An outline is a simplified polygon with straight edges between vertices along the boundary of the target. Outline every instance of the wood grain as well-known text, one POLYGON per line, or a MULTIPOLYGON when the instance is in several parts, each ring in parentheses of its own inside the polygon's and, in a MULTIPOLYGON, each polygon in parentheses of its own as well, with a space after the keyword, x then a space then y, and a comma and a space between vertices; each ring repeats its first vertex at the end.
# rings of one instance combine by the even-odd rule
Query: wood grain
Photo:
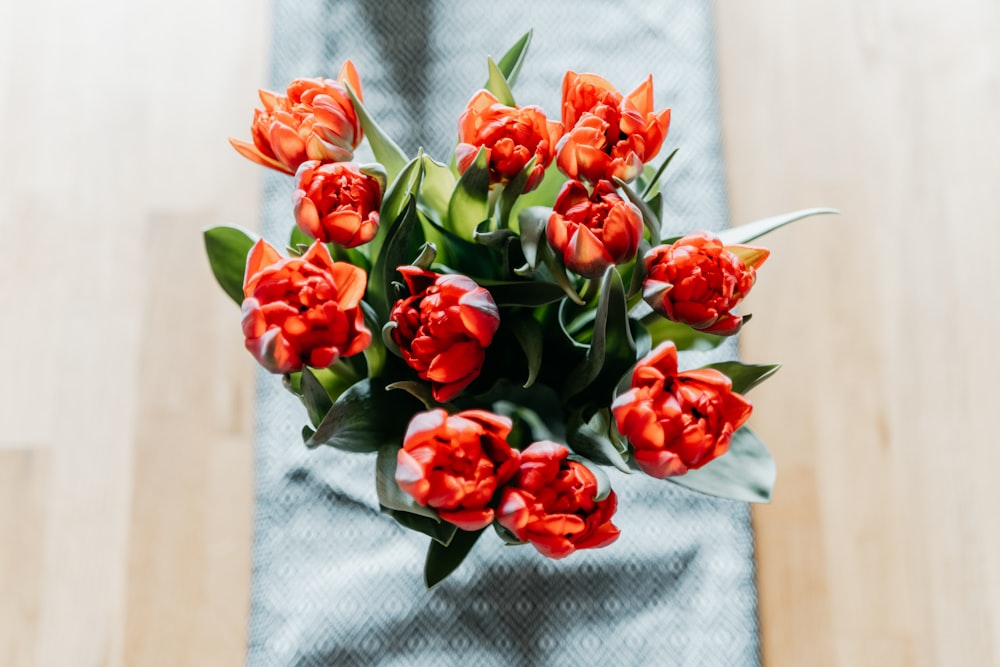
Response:
POLYGON ((235 309, 213 286, 200 247, 200 227, 225 222, 255 223, 259 172, 233 154, 224 137, 244 130, 268 61, 266 2, 188 1, 150 5, 113 0, 100 3, 3 3, 0 7, 0 155, 0 313, 0 348, 7 352, 0 399, 0 663, 11 666, 242 664, 249 594, 252 455, 250 404, 252 364, 241 348, 235 309))
POLYGON ((786 366, 776 379, 756 392, 755 425, 775 452, 780 472, 775 503, 756 512, 764 653, 767 665, 1000 665, 1000 525, 993 477, 1000 459, 990 418, 997 391, 992 385, 1000 354, 994 339, 998 286, 995 255, 1000 229, 995 211, 995 182, 1000 170, 1000 41, 1000 8, 994 3, 867 2, 813 3, 719 0, 716 4, 725 146, 733 221, 744 222, 781 210, 824 204, 844 210, 839 219, 815 219, 767 238, 774 254, 765 266, 748 307, 757 315, 743 338, 744 355, 753 360, 782 360, 786 366))

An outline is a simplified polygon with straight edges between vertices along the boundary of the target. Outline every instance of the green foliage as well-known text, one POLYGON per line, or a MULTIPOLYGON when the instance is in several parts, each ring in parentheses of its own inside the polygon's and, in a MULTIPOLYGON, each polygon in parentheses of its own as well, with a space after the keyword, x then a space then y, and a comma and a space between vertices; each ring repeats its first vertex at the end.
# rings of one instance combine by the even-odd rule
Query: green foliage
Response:
POLYGON ((490 217, 489 202, 489 169, 485 147, 481 148, 475 160, 461 176, 458 181, 450 200, 448 210, 448 229, 465 238, 471 238, 479 224, 490 217))
POLYGON ((692 470, 683 475, 666 478, 671 482, 692 490, 709 495, 746 502, 763 503, 769 502, 776 475, 776 469, 773 459, 762 441, 748 427, 743 427, 734 434, 729 450, 726 454, 715 459, 699 469, 692 470))
POLYGON ((783 226, 810 216, 826 214, 838 214, 839 210, 828 208, 811 208, 774 216, 746 224, 724 230, 718 234, 726 245, 745 244, 783 226))
POLYGON ((203 235, 206 251, 213 274, 225 293, 239 305, 244 300, 243 285, 248 253, 258 239, 251 233, 238 227, 228 226, 217 226, 205 230, 203 235))
POLYGON ((385 447, 399 447, 409 419, 422 406, 405 392, 386 390, 386 383, 380 379, 364 378, 342 393, 329 409, 317 428, 315 434, 305 443, 310 448, 324 445, 351 452, 373 452, 385 447))
POLYGON ((459 567, 483 532, 482 530, 472 532, 457 530, 447 546, 436 540, 431 540, 425 562, 424 578, 427 588, 431 588, 442 581, 459 567))
POLYGON ((735 361, 726 361, 707 365, 705 368, 712 368, 718 370, 729 377, 733 384, 733 391, 737 393, 745 393, 771 376, 780 368, 780 364, 745 364, 735 361))

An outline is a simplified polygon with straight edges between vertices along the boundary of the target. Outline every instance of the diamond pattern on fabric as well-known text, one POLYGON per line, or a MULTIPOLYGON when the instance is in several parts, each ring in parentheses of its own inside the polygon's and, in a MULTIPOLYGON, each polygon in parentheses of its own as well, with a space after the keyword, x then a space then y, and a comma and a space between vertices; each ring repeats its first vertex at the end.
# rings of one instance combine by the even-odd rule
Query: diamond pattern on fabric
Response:
MULTIPOLYGON (((249 665, 527 666, 546 665, 759 665, 752 533, 746 504, 704 497, 659 480, 610 473, 621 503, 616 519, 623 536, 607 549, 578 552, 558 563, 546 560, 529 547, 506 547, 488 531, 461 568, 433 591, 424 591, 421 571, 428 538, 402 529, 379 512, 374 486, 374 456, 303 448, 299 432, 306 413, 275 377, 260 372, 256 403, 257 496, 249 665)), ((666 181, 665 221, 672 233, 725 227, 727 216, 719 127, 710 3, 661 0, 534 2, 521 1, 448 3, 438 0, 275 0, 272 89, 281 90, 295 76, 334 76, 348 56, 358 65, 368 110, 411 156, 420 147, 442 163, 450 160, 459 114, 485 76, 487 54, 498 57, 533 25, 535 37, 513 95, 523 104, 537 104, 557 118, 562 76, 567 69, 598 72, 626 93, 653 72, 657 108, 671 106, 674 112, 668 140, 657 162, 676 146, 682 147, 666 181)), ((263 205, 264 236, 282 248, 291 225, 291 178, 268 174, 263 205)), ((681 357, 685 366, 736 356, 732 343, 719 352, 681 357)))

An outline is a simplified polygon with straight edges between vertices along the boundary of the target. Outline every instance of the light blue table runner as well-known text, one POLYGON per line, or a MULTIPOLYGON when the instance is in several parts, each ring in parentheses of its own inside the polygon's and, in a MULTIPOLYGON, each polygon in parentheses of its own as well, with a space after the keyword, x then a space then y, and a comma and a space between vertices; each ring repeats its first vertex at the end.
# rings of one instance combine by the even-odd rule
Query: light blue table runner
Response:
MULTIPOLYGON (((329 449, 306 451, 298 433, 306 414, 275 377, 260 373, 256 409, 256 506, 249 665, 512 665, 759 665, 752 536, 747 505, 701 496, 660 480, 610 473, 621 503, 616 519, 623 536, 607 549, 579 552, 560 562, 547 561, 530 547, 506 547, 497 539, 481 539, 462 568, 434 590, 424 591, 421 569, 428 538, 405 530, 379 512, 374 486, 374 455, 356 455, 329 449)), ((680 147, 665 184, 665 223, 673 233, 725 227, 727 221, 710 2, 680 0, 505 2, 275 0, 272 90, 281 90, 293 77, 335 76, 346 57, 358 65, 368 110, 411 156, 421 146, 439 161, 448 161, 455 142, 457 117, 485 77, 487 55, 498 57, 526 31, 534 27, 534 40, 514 92, 520 104, 538 104, 557 119, 562 77, 566 69, 599 73, 626 93, 653 73, 657 108, 673 108, 672 126, 662 156, 680 147)), ((292 223, 290 177, 267 175, 263 234, 281 248, 292 223)), ((736 354, 732 343, 710 357, 681 359, 689 366, 736 354)))

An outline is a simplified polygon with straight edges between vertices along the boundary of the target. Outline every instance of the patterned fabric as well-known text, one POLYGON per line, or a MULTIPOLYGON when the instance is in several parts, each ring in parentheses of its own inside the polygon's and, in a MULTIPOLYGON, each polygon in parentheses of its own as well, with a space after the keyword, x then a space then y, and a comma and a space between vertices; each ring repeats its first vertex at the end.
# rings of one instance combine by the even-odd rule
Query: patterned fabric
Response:
MULTIPOLYGON (((462 567, 432 591, 423 590, 422 565, 428 538, 402 529, 379 511, 374 486, 374 456, 305 449, 298 434, 306 413, 275 377, 260 373, 257 408, 257 503, 249 658, 250 665, 759 665, 752 536, 747 505, 694 494, 667 482, 610 472, 621 503, 616 519, 623 536, 607 549, 576 553, 559 563, 546 560, 529 547, 507 547, 487 532, 462 567)), ((487 54, 498 57, 532 26, 535 37, 513 94, 523 104, 535 103, 557 118, 562 74, 568 69, 598 72, 626 93, 652 71, 658 108, 673 107, 673 121, 663 155, 680 145, 666 184, 666 224, 673 233, 726 226, 727 218, 717 108, 710 3, 675 0, 524 2, 275 0, 272 89, 280 90, 295 76, 335 75, 345 58, 353 58, 361 75, 366 106, 411 156, 420 146, 441 162, 450 160, 458 116, 485 76, 487 54)), ((268 175, 264 206, 264 236, 281 247, 291 225, 291 178, 268 175)), ((688 366, 736 355, 731 344, 710 357, 681 359, 688 366)))

